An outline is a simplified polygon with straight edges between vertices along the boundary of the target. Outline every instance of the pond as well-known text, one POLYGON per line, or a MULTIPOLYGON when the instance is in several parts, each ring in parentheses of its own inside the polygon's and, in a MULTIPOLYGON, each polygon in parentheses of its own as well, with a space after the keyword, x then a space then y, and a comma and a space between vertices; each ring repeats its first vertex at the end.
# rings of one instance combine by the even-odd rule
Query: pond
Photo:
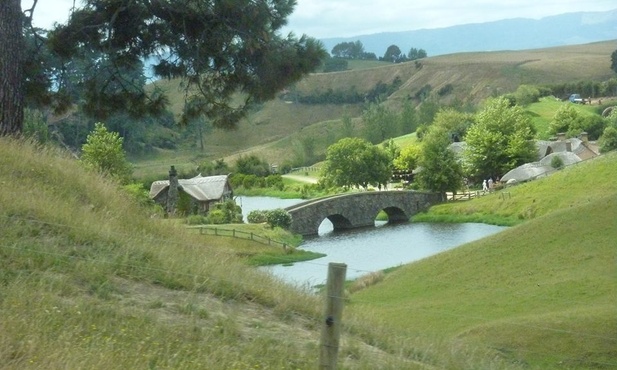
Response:
MULTIPOLYGON (((334 233, 330 221, 326 220, 320 226, 318 236, 306 238, 299 248, 314 252, 326 254, 326 256, 318 259, 296 263, 289 266, 279 265, 262 268, 292 284, 303 286, 312 286, 323 284, 327 277, 328 263, 334 262, 347 264, 347 279, 351 280, 368 273, 402 265, 454 248, 461 245, 503 231, 506 227, 474 223, 451 224, 437 223, 411 223, 391 225, 381 222, 376 222, 376 227, 357 229, 334 233)), ((286 207, 304 201, 300 199, 293 200, 264 197, 243 197, 237 203, 243 206, 243 214, 255 209, 270 209, 286 207)))

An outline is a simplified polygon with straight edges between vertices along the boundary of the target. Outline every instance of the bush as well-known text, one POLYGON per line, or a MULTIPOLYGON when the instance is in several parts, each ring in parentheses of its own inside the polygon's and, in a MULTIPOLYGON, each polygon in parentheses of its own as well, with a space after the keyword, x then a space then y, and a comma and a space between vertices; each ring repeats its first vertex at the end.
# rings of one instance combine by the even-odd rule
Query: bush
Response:
POLYGON ((617 150, 617 128, 613 127, 614 126, 610 126, 605 129, 603 134, 600 140, 600 153, 606 153, 613 150, 617 150))
POLYGON ((199 225, 208 224, 209 222, 208 218, 206 216, 200 215, 191 215, 187 217, 186 222, 189 225, 199 225))
POLYGON ((226 217, 226 215, 224 211, 219 209, 214 209, 209 212, 207 218, 207 223, 212 224, 224 224, 228 223, 226 217))
MULTIPOLYGON (((219 223, 243 223, 242 216, 242 209, 232 200, 227 200, 227 201, 220 203, 215 204, 215 209, 210 211, 209 214, 215 211, 219 211, 223 213, 223 222, 219 223)), ((218 215, 214 217, 219 217, 218 215)))
POLYGON ((564 167, 564 163, 561 157, 560 157, 556 155, 552 157, 551 162, 551 167, 555 169, 561 169, 564 167))
POLYGON ((272 188, 279 190, 283 190, 284 189, 284 185, 282 176, 279 174, 274 174, 274 175, 267 176, 265 180, 267 187, 272 188))
POLYGON ((267 222, 267 212, 269 211, 261 210, 252 210, 247 216, 247 221, 250 223, 263 223, 267 222))
POLYGON ((290 214, 283 209, 279 208, 266 212, 266 221, 270 226, 271 228, 280 227, 284 229, 288 229, 291 225, 292 219, 290 214))
POLYGON ((154 206, 155 202, 149 197, 149 191, 144 188, 143 184, 139 183, 129 183, 131 184, 123 185, 123 189, 137 200, 138 203, 143 206, 154 206))
POLYGON ((87 141, 82 147, 81 162, 88 168, 97 170, 118 180, 123 184, 127 184, 132 172, 132 168, 122 148, 123 138, 116 132, 108 131, 103 123, 96 123, 94 130, 87 136, 87 141))
POLYGON ((292 168, 293 167, 291 163, 287 162, 286 162, 282 164, 279 170, 281 174, 286 174, 291 172, 292 168))

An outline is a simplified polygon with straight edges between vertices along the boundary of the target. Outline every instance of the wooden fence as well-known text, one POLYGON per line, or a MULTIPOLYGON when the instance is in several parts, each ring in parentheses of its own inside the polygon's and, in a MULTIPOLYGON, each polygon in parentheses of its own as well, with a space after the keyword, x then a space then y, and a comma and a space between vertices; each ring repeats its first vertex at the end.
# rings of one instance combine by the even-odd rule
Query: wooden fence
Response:
POLYGON ((200 226, 199 228, 200 234, 204 235, 208 235, 223 236, 249 240, 265 245, 272 246, 280 246, 286 251, 290 246, 286 243, 274 240, 268 237, 261 236, 251 232, 247 232, 234 229, 228 229, 213 227, 200 226))
POLYGON ((448 202, 452 201, 469 200, 479 197, 491 194, 492 193, 498 193, 500 199, 508 199, 512 197, 509 191, 504 191, 502 187, 499 189, 494 189, 490 191, 485 191, 479 190, 462 192, 454 195, 450 192, 446 193, 448 202))

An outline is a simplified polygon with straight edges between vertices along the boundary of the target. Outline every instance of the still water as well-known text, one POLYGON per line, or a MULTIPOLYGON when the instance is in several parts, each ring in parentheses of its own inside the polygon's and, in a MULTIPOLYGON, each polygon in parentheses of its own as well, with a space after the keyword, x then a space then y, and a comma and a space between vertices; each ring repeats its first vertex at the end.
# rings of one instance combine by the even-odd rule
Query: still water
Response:
MULTIPOLYGON (((302 286, 312 286, 324 283, 327 277, 328 263, 334 262, 347 264, 347 279, 351 280, 368 273, 416 261, 501 231, 506 227, 472 223, 456 224, 414 223, 391 225, 377 222, 377 227, 351 230, 342 232, 333 232, 331 223, 326 219, 319 228, 319 236, 306 238, 299 248, 310 251, 326 254, 325 257, 309 261, 296 263, 291 266, 271 266, 264 269, 292 284, 302 286)), ((244 215, 255 209, 267 209, 282 208, 304 201, 300 199, 287 200, 265 197, 238 197, 237 203, 242 206, 244 215)))

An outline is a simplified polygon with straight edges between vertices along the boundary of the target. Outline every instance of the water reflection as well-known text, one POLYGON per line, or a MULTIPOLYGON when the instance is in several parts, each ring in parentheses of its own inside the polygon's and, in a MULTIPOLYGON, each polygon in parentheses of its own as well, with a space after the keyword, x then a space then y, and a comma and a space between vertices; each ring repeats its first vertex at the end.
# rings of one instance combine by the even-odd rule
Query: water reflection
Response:
POLYGON ((324 283, 327 275, 327 265, 331 262, 345 263, 348 267, 347 272, 347 279, 353 279, 371 272, 397 266, 419 260, 466 243, 502 231, 504 227, 472 223, 452 224, 411 223, 405 224, 387 225, 380 227, 338 232, 326 232, 319 236, 306 239, 300 248, 307 250, 327 254, 322 258, 305 262, 297 263, 292 266, 272 266, 265 269, 293 284, 313 286, 324 283))

